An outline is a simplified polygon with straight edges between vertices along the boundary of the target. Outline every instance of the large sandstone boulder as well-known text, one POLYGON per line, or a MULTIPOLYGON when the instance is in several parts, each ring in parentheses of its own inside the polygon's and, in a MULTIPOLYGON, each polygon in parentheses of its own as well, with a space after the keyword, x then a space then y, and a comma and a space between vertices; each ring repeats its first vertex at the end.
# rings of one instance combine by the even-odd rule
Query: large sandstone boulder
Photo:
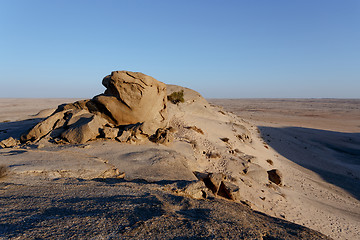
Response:
POLYGON ((21 142, 36 141, 44 137, 55 138, 60 138, 71 143, 83 143, 101 136, 108 138, 118 138, 119 132, 124 133, 119 137, 125 138, 126 133, 130 133, 129 137, 140 139, 144 136, 147 137, 153 136, 159 128, 163 128, 167 126, 167 96, 166 85, 145 74, 135 72, 123 71, 115 71, 104 78, 102 82, 106 89, 104 93, 96 96, 92 99, 83 100, 68 104, 60 105, 54 113, 31 129, 25 134, 21 136, 21 142), (136 134, 132 131, 128 131, 128 126, 136 126, 136 134))
POLYGON ((142 129, 145 134, 152 134, 160 127, 166 126, 167 114, 166 108, 167 98, 166 84, 158 81, 151 77, 141 73, 125 71, 115 71, 103 79, 102 83, 107 88, 104 94, 94 97, 93 100, 99 108, 106 114, 107 114, 114 124, 119 125, 124 125, 135 124, 140 122, 144 122, 142 129))

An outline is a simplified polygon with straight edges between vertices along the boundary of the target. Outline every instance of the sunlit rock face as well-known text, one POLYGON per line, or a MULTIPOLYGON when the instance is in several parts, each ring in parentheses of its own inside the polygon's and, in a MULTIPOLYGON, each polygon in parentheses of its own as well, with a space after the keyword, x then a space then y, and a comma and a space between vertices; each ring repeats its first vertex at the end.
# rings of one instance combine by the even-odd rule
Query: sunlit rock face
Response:
POLYGON ((142 130, 146 133, 153 133, 160 127, 165 126, 167 118, 166 104, 167 98, 166 85, 149 76, 138 72, 120 71, 115 71, 104 78, 102 82, 106 89, 104 93, 93 98, 93 100, 101 111, 108 115, 110 121, 117 125, 122 125, 135 124, 140 122, 144 123, 142 130))
POLYGON ((167 97, 166 84, 162 83, 151 77, 139 72, 121 71, 114 71, 103 79, 102 83, 106 88, 104 93, 96 96, 92 99, 78 101, 73 103, 60 105, 56 111, 50 116, 36 125, 20 138, 22 142, 33 141, 46 137, 63 140, 70 143, 83 143, 97 138, 108 131, 109 128, 116 128, 119 135, 114 137, 120 137, 127 125, 138 125, 137 135, 141 134, 145 136, 152 136, 158 129, 167 126, 167 97))

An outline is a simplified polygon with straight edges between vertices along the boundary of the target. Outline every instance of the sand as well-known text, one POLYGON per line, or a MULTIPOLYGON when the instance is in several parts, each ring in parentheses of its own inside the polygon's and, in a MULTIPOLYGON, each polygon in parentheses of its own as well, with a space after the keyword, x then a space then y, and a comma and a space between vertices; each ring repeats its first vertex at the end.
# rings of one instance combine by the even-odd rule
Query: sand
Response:
MULTIPOLYGON (((16 148, 0 149, 0 163, 8 166, 10 174, 1 180, 2 205, 7 217, 0 218, 4 237, 39 237, 51 231, 62 237, 69 237, 65 231, 56 230, 48 224, 49 219, 57 219, 59 226, 69 228, 77 237, 90 237, 78 231, 68 221, 75 221, 81 230, 88 220, 97 227, 88 228, 92 237, 105 238, 131 236, 141 238, 146 233, 156 234, 156 229, 161 229, 168 220, 189 236, 194 236, 238 238, 242 236, 249 239, 291 238, 289 225, 273 222, 271 216, 292 222, 320 232, 334 239, 359 239, 360 206, 359 131, 359 104, 358 100, 244 100, 210 100, 211 104, 222 105, 223 108, 209 105, 190 90, 186 95, 187 103, 169 106, 173 126, 179 128, 173 145, 142 144, 134 145, 100 140, 78 145, 58 145, 39 142, 16 148), (231 177, 240 188, 241 201, 249 203, 251 209, 244 210, 242 204, 216 197, 204 200, 197 200, 179 193, 179 183, 188 184, 197 180, 192 171, 207 172, 220 172, 231 177), (116 188, 126 199, 119 201, 128 204, 135 217, 125 216, 128 222, 120 225, 125 227, 112 233, 114 218, 109 219, 92 209, 101 208, 93 202, 103 196, 112 201, 119 198, 114 192, 116 188), (44 201, 56 203, 57 208, 72 208, 68 205, 59 205, 58 201, 66 203, 75 202, 71 214, 60 214, 51 211, 51 204, 39 205, 38 199, 46 191, 44 201), (135 192, 127 192, 129 188, 151 198, 157 196, 160 201, 155 201, 162 210, 157 216, 152 209, 142 206, 143 197, 137 197, 135 192), (268 182, 266 170, 279 169, 283 176, 283 184, 279 186, 268 182), (240 226, 247 210, 254 219, 254 223, 240 226), (269 223, 269 229, 258 227, 258 231, 248 230, 262 223, 269 223), (125 172, 125 179, 109 183, 107 179, 113 179, 125 172), (29 228, 15 226, 24 220, 28 222, 29 228), (206 218, 200 205, 212 213, 206 218), (265 219, 259 219, 255 211, 265 213, 265 219), (139 204, 144 208, 140 213, 134 205, 139 204), (177 202, 171 199, 176 196, 182 199, 177 202), (108 227, 101 231, 101 224, 108 227), (105 183, 93 179, 105 179, 105 183), (135 203, 129 199, 140 199, 135 203), (227 229, 227 235, 220 229, 227 229), (216 153, 219 157, 210 158, 216 153), (203 224, 207 230, 201 229, 203 224), (16 231, 10 235, 11 230, 16 231)), ((58 104, 75 101, 70 99, 0 99, 0 120, 0 140, 12 136, 17 137, 50 113, 58 104), (37 115, 35 113, 50 107, 37 115)), ((293 238, 309 238, 318 239, 320 235, 296 228, 297 236, 293 238)), ((185 236, 174 230, 172 237, 185 236)), ((127 209, 118 207, 123 212, 127 209)))
POLYGON ((357 239, 360 235, 360 212, 359 208, 360 192, 360 100, 310 99, 223 99, 219 100, 210 100, 211 103, 223 106, 226 110, 231 111, 245 119, 252 122, 258 126, 261 136, 268 145, 275 151, 275 155, 271 159, 279 165, 288 176, 286 183, 289 188, 285 192, 288 199, 287 206, 278 205, 274 207, 286 212, 287 220, 315 229, 336 239, 357 239))

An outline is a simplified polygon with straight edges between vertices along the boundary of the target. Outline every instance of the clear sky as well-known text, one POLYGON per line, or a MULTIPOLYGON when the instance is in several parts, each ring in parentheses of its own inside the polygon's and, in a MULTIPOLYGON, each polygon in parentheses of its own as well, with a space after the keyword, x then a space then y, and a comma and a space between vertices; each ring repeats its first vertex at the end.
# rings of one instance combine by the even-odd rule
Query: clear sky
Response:
POLYGON ((169 0, 22 0, 0 0, 0 97, 66 97, 89 98, 104 91, 101 79, 115 70, 126 70, 142 72, 166 83, 181 85, 198 91, 207 98, 307 97, 360 98, 360 0, 169 0))

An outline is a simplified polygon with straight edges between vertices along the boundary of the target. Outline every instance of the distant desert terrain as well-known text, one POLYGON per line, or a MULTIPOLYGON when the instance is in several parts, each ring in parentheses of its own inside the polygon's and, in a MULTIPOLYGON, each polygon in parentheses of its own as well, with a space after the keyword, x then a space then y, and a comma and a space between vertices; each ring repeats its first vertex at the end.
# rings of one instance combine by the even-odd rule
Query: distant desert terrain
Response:
POLYGON ((288 126, 308 128, 341 132, 356 133, 360 133, 360 99, 209 99, 210 103, 222 106, 228 111, 234 112, 243 118, 253 122, 257 125, 280 127, 284 126, 288 126))
MULTIPOLYGON (((209 104, 193 91, 185 89, 185 103, 169 104, 170 123, 178 129, 173 143, 167 146, 153 143, 139 144, 120 143, 114 140, 97 140, 73 145, 49 143, 43 140, 0 150, 0 165, 7 166, 8 174, 0 180, 1 205, 0 238, 32 239, 39 238, 67 238, 72 237, 102 239, 124 238, 155 239, 159 236, 166 238, 188 238, 192 237, 242 239, 326 239, 325 235, 334 239, 357 239, 360 235, 359 223, 360 219, 360 154, 359 100, 265 99, 209 99, 209 104), (222 181, 233 195, 230 200, 224 195, 215 196, 200 185, 194 172, 205 173, 220 173, 228 179, 222 181), (267 171, 277 169, 281 174, 281 184, 269 183, 267 171)), ((51 114, 59 104, 74 102, 78 99, 0 99, 0 141, 12 136, 17 139, 31 127, 51 114)), ((176 87, 170 85, 168 91, 176 91, 176 87)))

